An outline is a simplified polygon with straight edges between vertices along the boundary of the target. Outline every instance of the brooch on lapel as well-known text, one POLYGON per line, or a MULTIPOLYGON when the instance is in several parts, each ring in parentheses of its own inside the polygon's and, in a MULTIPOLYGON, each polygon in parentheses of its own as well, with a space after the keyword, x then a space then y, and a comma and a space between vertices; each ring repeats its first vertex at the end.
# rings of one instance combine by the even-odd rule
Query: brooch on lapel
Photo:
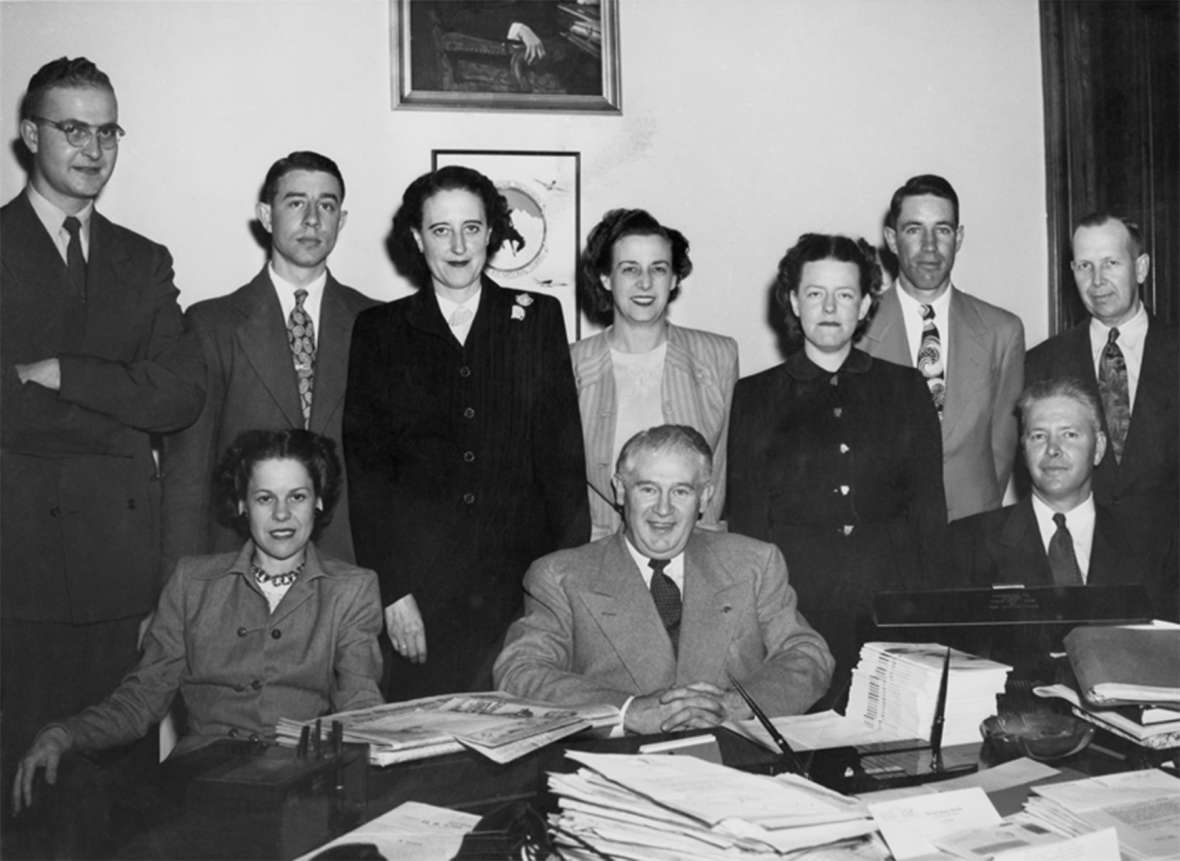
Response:
POLYGON ((534 300, 532 296, 526 293, 520 293, 515 296, 515 304, 511 309, 511 319, 521 321, 525 319, 526 315, 526 308, 532 304, 534 300))

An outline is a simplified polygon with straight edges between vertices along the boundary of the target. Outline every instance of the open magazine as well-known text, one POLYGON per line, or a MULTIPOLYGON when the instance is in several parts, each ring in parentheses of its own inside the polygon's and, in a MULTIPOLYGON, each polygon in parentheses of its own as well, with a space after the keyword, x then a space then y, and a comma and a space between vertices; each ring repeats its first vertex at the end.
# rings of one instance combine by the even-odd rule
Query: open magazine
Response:
MULTIPOLYGON (((618 708, 606 705, 567 708, 520 699, 498 691, 441 695, 329 715, 318 720, 324 728, 337 720, 343 725, 345 742, 369 743, 371 764, 382 766, 444 754, 470 748, 499 763, 509 762, 559 739, 592 727, 611 726, 619 720, 618 708)), ((276 725, 279 744, 296 747, 304 727, 315 727, 316 721, 296 721, 283 718, 276 725)))

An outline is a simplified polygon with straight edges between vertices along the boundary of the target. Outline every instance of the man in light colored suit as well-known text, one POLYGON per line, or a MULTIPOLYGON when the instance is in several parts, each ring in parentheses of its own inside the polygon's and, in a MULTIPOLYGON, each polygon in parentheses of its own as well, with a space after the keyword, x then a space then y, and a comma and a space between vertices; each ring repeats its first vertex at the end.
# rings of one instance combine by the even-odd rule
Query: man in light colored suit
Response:
POLYGON ((875 357, 918 368, 925 376, 941 418, 944 481, 949 521, 1000 507, 1012 472, 1017 444, 1017 424, 1013 409, 1023 384, 1024 336, 1022 323, 1015 315, 961 291, 951 283, 952 269, 964 235, 957 194, 947 180, 934 174, 912 177, 893 194, 884 234, 887 245, 899 260, 899 276, 895 286, 883 294, 876 314, 858 346, 875 357))
MULTIPOLYGON (((252 281, 229 295, 194 304, 185 315, 200 344, 207 371, 205 409, 188 430, 164 440, 164 558, 168 572, 182 556, 231 551, 240 547, 242 539, 231 527, 219 522, 213 495, 213 473, 220 456, 241 431, 252 429, 308 428, 340 444, 351 332, 357 313, 377 303, 335 280, 326 265, 345 221, 343 177, 334 161, 317 153, 299 150, 273 163, 266 176, 256 209, 258 220, 271 238, 269 262, 252 281)), ((354 557, 345 491, 335 516, 317 541, 324 554, 351 562, 354 557)))
POLYGON ((629 732, 652 733, 715 725, 727 719, 748 717, 750 712, 729 679, 736 678, 769 715, 801 714, 827 690, 834 663, 826 644, 799 613, 781 552, 773 545, 730 533, 693 530, 695 521, 707 507, 711 493, 712 452, 700 433, 686 426, 664 425, 635 434, 622 448, 613 485, 624 508, 624 529, 612 536, 543 557, 531 566, 525 578, 525 615, 511 626, 493 672, 497 687, 517 695, 568 705, 607 703, 621 707, 621 726, 629 732))

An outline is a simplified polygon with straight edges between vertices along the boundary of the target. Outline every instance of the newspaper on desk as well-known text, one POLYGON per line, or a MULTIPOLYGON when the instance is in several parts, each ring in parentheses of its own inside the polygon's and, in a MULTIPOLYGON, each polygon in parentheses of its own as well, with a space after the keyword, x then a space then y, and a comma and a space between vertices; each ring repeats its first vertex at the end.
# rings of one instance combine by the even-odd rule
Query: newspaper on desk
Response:
MULTIPOLYGON (((382 766, 454 752, 469 748, 499 763, 509 762, 559 739, 594 726, 608 726, 618 722, 618 710, 611 706, 564 708, 522 699, 498 692, 441 695, 330 715, 319 720, 324 727, 337 720, 343 724, 345 741, 369 743, 371 764, 382 766)), ((314 727, 316 721, 294 721, 282 718, 276 726, 279 744, 296 746, 304 726, 314 727)))

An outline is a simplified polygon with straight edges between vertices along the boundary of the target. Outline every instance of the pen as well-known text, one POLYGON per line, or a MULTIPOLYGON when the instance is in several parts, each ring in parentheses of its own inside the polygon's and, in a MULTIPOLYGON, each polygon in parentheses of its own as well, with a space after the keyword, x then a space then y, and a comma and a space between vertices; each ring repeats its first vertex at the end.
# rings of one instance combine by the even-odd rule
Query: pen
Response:
POLYGON ((941 750, 942 739, 945 717, 950 657, 951 651, 949 645, 945 653, 935 711, 930 736, 931 762, 931 771, 940 773, 943 769, 941 750))
POLYGON ((756 718, 779 748, 792 771, 806 777, 806 772, 795 753, 786 740, 778 731, 773 724, 758 705, 734 676, 729 673, 729 679, 734 688, 746 703, 756 718))

